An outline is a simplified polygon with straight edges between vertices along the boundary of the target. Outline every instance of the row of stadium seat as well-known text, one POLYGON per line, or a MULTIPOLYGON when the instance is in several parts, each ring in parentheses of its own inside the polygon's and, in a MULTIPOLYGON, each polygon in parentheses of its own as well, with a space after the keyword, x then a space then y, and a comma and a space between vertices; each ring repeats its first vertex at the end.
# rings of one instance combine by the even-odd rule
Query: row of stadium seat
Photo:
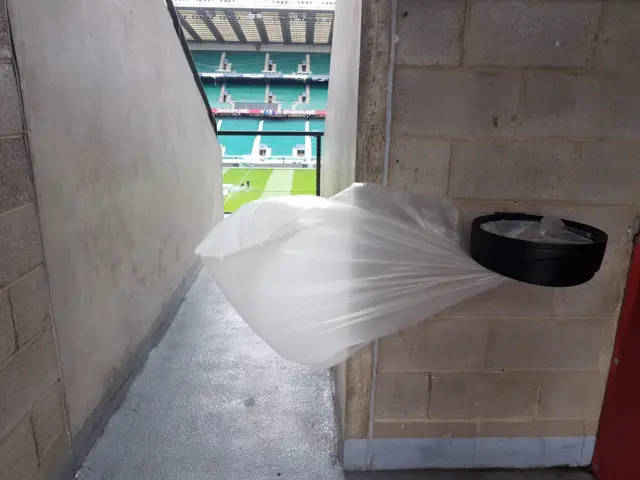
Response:
POLYGON ((293 85, 271 84, 269 87, 269 92, 274 94, 276 102, 282 103, 283 108, 287 109, 291 108, 292 103, 298 102, 299 96, 305 92, 305 85, 293 85))
POLYGON ((328 84, 323 84, 311 85, 308 106, 309 109, 321 110, 326 109, 328 92, 328 84))
MULTIPOLYGON (((286 137, 274 137, 262 136, 260 144, 270 146, 272 156, 290 156, 297 145, 305 145, 305 136, 286 137)), ((219 141, 225 148, 225 156, 239 156, 251 154, 255 136, 247 137, 219 135, 219 141)), ((305 132, 306 119, 264 119, 262 131, 280 131, 305 132)), ((258 130, 261 119, 251 118, 222 118, 218 123, 220 131, 258 130)), ((324 119, 311 119, 309 123, 309 131, 324 131, 324 119)), ((316 151, 315 141, 311 141, 313 157, 316 151)))
MULTIPOLYGON (((226 81, 226 92, 231 95, 231 101, 263 103, 265 99, 265 92, 266 84, 248 84, 240 82, 226 81)), ((296 84, 290 85, 273 83, 269 85, 269 92, 274 94, 275 98, 275 102, 282 103, 282 108, 287 109, 292 108, 292 104, 298 102, 300 96, 306 92, 305 86, 296 84)), ((310 94, 307 104, 298 105, 297 109, 310 109, 321 110, 326 109, 328 88, 328 84, 314 84, 310 86, 310 94)), ((216 108, 230 108, 230 104, 221 102, 220 96, 222 87, 221 84, 213 84, 206 81, 203 85, 211 107, 216 108)))
MULTIPOLYGON (((230 63, 230 70, 239 73, 262 73, 265 68, 265 52, 249 52, 227 51, 224 58, 230 63)), ((298 72, 298 65, 307 60, 305 52, 275 52, 269 54, 269 58, 276 66, 276 72, 287 74, 298 72)), ((222 51, 209 51, 195 50, 191 51, 198 73, 212 73, 219 70, 222 56, 222 51)), ((310 73, 321 75, 329 75, 330 54, 316 53, 310 53, 310 73)))

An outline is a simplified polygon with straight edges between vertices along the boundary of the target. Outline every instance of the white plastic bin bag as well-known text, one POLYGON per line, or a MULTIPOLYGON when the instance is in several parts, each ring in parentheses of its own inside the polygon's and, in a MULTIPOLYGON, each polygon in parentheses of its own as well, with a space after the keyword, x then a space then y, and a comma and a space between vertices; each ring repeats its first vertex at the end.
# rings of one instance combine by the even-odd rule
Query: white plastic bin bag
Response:
POLYGON ((247 324, 285 359, 315 367, 328 367, 341 362, 356 350, 375 339, 408 327, 436 314, 448 307, 494 287, 505 279, 472 261, 460 244, 457 211, 449 201, 440 197, 428 197, 374 185, 356 184, 330 199, 309 196, 275 197, 247 204, 214 228, 196 250, 204 264, 230 302, 247 324))

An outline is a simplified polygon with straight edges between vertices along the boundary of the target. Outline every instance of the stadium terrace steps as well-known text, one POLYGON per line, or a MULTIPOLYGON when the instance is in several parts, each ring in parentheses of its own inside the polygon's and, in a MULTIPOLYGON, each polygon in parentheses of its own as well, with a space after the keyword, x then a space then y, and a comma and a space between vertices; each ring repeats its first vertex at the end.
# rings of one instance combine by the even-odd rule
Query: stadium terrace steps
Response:
POLYGON ((192 57, 196 66, 197 71, 201 73, 211 73, 215 72, 219 70, 222 52, 218 51, 208 51, 194 50, 191 51, 192 57))
POLYGON ((231 96, 231 102, 247 102, 264 103, 265 100, 266 84, 262 83, 253 84, 249 84, 237 82, 226 82, 226 90, 231 96))
POLYGON ((212 108, 230 108, 230 104, 226 104, 220 101, 220 96, 222 89, 222 85, 218 84, 207 83, 203 83, 203 87, 209 103, 212 108))
POLYGON ((276 102, 282 103, 282 109, 291 109, 293 103, 296 103, 300 94, 304 93, 305 87, 303 84, 287 85, 271 83, 268 90, 276 96, 276 102))
MULTIPOLYGON (((271 158, 265 157, 261 160, 251 155, 258 135, 232 136, 219 135, 218 139, 224 150, 223 158, 226 166, 223 170, 223 180, 225 196, 225 212, 233 212, 246 203, 263 198, 282 195, 316 195, 316 172, 315 168, 316 138, 304 136, 280 137, 260 136, 260 144, 269 146, 271 158), (306 152, 305 158, 298 158, 294 150, 297 145, 312 149, 306 152), (272 157, 287 157, 286 165, 273 166, 284 162, 272 157)), ((326 110, 327 84, 298 82, 263 74, 265 67, 265 52, 227 51, 225 57, 231 65, 230 71, 240 74, 258 74, 262 78, 226 78, 215 83, 209 78, 203 78, 203 86, 212 108, 230 109, 238 102, 242 102, 242 108, 266 108, 262 106, 252 106, 264 103, 267 84, 283 110, 289 110, 298 102, 300 94, 309 91, 309 104, 297 104, 294 108, 299 111, 311 109, 326 110), (220 96, 223 85, 231 96, 231 103, 220 103, 220 96)), ((261 121, 265 132, 278 131, 305 132, 307 123, 310 131, 324 131, 324 119, 290 118, 278 119, 267 116, 257 117, 216 116, 219 132, 244 130, 257 132, 261 121)), ((306 60, 307 54, 303 52, 276 52, 270 55, 278 74, 298 73, 298 65, 306 60)), ((218 71, 222 52, 193 51, 199 73, 214 73, 218 71)), ((330 54, 310 54, 310 73, 318 75, 328 75, 330 54)))
POLYGON ((239 73, 262 73, 265 65, 265 52, 253 52, 231 51, 227 51, 225 57, 231 65, 230 70, 239 73))
MULTIPOLYGON (((242 156, 251 154, 255 136, 227 136, 221 135, 218 138, 221 145, 225 147, 224 152, 224 157, 233 156, 242 156)), ((220 131, 258 130, 260 120, 253 118, 223 118, 220 125, 220 131)))
POLYGON ((300 52, 275 52, 270 54, 269 59, 275 63, 277 72, 285 74, 297 73, 299 64, 306 60, 306 53, 300 52))
MULTIPOLYGON (((261 144, 267 144, 271 149, 271 156, 292 156, 293 149, 298 145, 304 145, 305 141, 303 136, 282 137, 273 137, 263 136, 261 140, 261 144)), ((305 119, 286 119, 282 120, 266 119, 263 125, 263 131, 282 131, 301 132, 305 131, 305 119)))
POLYGON ((310 56, 310 73, 318 75, 329 75, 330 65, 330 54, 320 53, 311 53, 310 56))
POLYGON ((312 85, 310 88, 310 92, 308 108, 317 110, 326 109, 328 92, 328 84, 320 84, 318 85, 312 85))

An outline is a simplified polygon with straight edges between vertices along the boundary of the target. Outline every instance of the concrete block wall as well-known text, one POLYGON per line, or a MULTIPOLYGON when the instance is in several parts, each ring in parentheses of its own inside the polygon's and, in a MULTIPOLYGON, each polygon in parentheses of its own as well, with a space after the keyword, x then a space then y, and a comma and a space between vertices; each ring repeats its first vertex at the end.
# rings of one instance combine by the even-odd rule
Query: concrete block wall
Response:
POLYGON ((71 459, 69 438, 65 424, 59 367, 49 305, 49 294, 46 271, 43 265, 42 245, 23 118, 23 112, 12 51, 5 2, 0 0, 0 446, 0 480, 51 479, 58 469, 71 459))
MULTIPOLYGON (((128 2, 126 10, 111 1, 92 2, 91 9, 73 0, 42 4, 35 0, 7 0, 23 102, 44 253, 64 391, 67 424, 72 441, 74 468, 79 466, 104 427, 151 348, 168 327, 199 267, 193 250, 223 214, 220 147, 164 3, 128 2)), ((13 315, 20 314, 24 292, 16 292, 13 315)), ((17 254, 27 256, 26 241, 16 242, 17 254)), ((28 333, 35 320, 24 313, 25 322, 24 331, 28 333)), ((10 118, 0 108, 0 124, 10 118)), ((39 281, 36 277, 25 288, 36 288, 39 281)))
POLYGON ((388 160, 389 186, 447 194, 457 202, 465 224, 476 215, 501 210, 553 214, 596 225, 609 233, 609 245, 602 269, 591 282, 575 288, 551 289, 511 282, 457 306, 413 328, 380 340, 378 346, 366 349, 347 364, 347 394, 351 383, 358 398, 347 398, 345 462, 351 468, 380 468, 584 465, 590 463, 630 253, 632 225, 640 209, 640 75, 640 56, 636 47, 640 38, 640 2, 579 0, 431 0, 398 0, 395 26, 381 28, 379 33, 391 39, 390 30, 396 28, 395 59, 388 160), (366 376, 367 369, 351 367, 374 359, 375 382, 366 376))

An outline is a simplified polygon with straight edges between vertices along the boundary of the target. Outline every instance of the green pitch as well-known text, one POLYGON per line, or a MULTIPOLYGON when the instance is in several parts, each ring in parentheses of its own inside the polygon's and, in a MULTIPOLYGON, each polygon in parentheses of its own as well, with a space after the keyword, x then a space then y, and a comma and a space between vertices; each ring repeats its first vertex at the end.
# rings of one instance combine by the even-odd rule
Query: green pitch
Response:
POLYGON ((224 168, 223 173, 223 183, 226 189, 224 208, 225 212, 233 212, 246 203, 262 198, 277 196, 300 195, 315 195, 316 189, 316 174, 315 169, 310 170, 304 169, 262 169, 224 168), (248 181, 250 186, 246 187, 248 181), (245 184, 244 188, 239 186, 245 184))

